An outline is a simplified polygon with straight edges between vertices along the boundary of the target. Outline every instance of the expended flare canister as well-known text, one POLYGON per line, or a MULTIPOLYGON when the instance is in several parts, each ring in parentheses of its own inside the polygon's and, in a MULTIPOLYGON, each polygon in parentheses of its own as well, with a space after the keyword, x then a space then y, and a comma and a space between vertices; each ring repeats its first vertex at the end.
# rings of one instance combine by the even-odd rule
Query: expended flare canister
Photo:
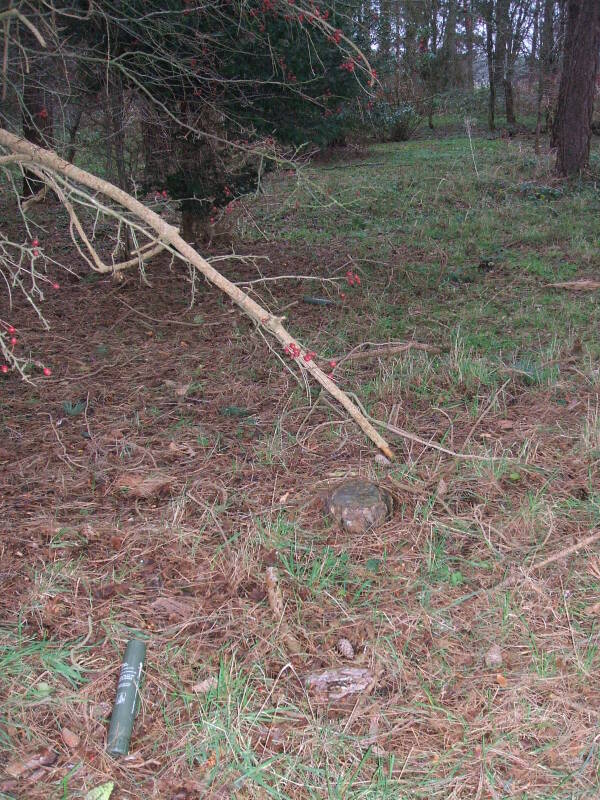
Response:
POLYGON ((122 664, 108 732, 106 749, 109 754, 115 756, 127 755, 139 698, 139 690, 146 651, 146 642, 135 639, 128 641, 122 664))

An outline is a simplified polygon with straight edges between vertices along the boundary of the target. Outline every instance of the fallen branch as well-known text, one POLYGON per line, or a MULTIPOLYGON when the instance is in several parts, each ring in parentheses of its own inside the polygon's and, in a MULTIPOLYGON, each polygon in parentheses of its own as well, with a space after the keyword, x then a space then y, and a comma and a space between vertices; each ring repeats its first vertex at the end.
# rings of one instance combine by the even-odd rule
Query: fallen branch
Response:
POLYGON ((360 360, 392 355, 404 352, 413 349, 429 352, 433 354, 438 354, 442 352, 441 348, 429 344, 411 341, 399 344, 377 346, 369 349, 354 351, 344 356, 340 356, 336 358, 337 361, 360 360))
MULTIPOLYGON (((395 458, 388 444, 345 393, 322 371, 284 327, 281 318, 271 314, 219 272, 189 244, 181 236, 176 228, 131 195, 107 181, 91 174, 60 158, 56 153, 39 147, 5 130, 0 128, 0 144, 17 156, 22 167, 47 170, 53 175, 69 180, 105 195, 140 219, 157 235, 157 245, 168 246, 181 258, 189 263, 226 294, 259 326, 265 329, 280 342, 284 349, 293 352, 293 356, 300 368, 311 374, 344 408, 361 429, 391 461, 395 458)), ((45 182, 52 182, 50 177, 45 182)))
POLYGON ((600 282, 590 279, 580 279, 578 280, 545 284, 543 288, 550 288, 569 289, 575 291, 591 291, 600 289, 600 282))
POLYGON ((23 211, 27 211, 32 205, 43 202, 47 195, 48 190, 48 186, 46 183, 42 188, 42 189, 25 200, 21 203, 21 207, 23 211))
POLYGON ((566 557, 591 544, 599 540, 600 540, 600 531, 597 532, 562 550, 552 555, 540 562, 532 565, 531 570, 538 570, 566 557))

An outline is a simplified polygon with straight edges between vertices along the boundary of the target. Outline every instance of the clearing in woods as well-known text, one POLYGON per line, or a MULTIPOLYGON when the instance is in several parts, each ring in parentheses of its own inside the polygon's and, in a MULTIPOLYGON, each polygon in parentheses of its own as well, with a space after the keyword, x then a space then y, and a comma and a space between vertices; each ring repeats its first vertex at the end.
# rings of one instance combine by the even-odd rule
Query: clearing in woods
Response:
MULTIPOLYGON (((502 798, 593 798, 599 794, 599 543, 592 543, 562 557, 559 553, 596 532, 600 515, 599 294, 547 285, 598 276, 599 199, 595 184, 556 184, 549 155, 535 156, 531 141, 478 139, 460 137, 372 147, 358 159, 314 165, 301 181, 275 173, 238 223, 245 252, 267 257, 257 262, 263 277, 314 274, 337 282, 269 281, 251 286, 275 310, 285 309, 290 329, 326 363, 364 342, 419 341, 442 349, 346 361, 335 368, 336 379, 376 418, 476 459, 454 457, 386 433, 398 456, 391 467, 375 462, 375 450, 329 401, 300 384, 241 313, 210 287, 202 286, 191 309, 184 269, 153 263, 145 285, 132 273, 123 284, 68 275, 43 306, 53 329, 45 334, 20 300, 10 317, 24 346, 53 367, 53 376, 29 388, 13 376, 2 379, 0 461, 2 595, 0 737, 5 772, 0 788, 4 797, 74 799, 112 778, 115 798, 502 798), (318 497, 335 480, 360 473, 395 492, 393 521, 365 537, 342 533, 324 519, 318 497), (113 762, 102 750, 124 643, 133 630, 148 634, 147 677, 128 759, 113 762), (370 667, 376 679, 370 691, 327 707, 305 690, 304 677, 315 669, 342 664, 370 667), (276 566, 285 604, 283 628, 266 602, 265 571, 276 566), (331 308, 304 303, 306 294, 335 299, 331 308), (290 655, 282 629, 300 643, 302 652, 290 655), (356 653, 351 661, 336 648, 343 636, 356 653), (360 284, 348 285, 346 271, 360 276, 360 284)), ((51 206, 38 210, 42 245, 77 271, 61 213, 51 206)), ((239 280, 259 277, 253 265, 221 261, 224 273, 239 280)))

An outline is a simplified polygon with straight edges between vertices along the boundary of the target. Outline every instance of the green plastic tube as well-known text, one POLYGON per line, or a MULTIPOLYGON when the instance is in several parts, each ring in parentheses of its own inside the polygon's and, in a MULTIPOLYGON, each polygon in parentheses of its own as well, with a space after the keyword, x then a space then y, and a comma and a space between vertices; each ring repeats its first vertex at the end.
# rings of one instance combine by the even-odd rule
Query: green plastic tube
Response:
POLYGON ((139 690, 146 651, 146 642, 139 640, 130 640, 127 644, 122 664, 108 732, 106 749, 109 754, 115 756, 122 756, 127 755, 139 698, 139 690))

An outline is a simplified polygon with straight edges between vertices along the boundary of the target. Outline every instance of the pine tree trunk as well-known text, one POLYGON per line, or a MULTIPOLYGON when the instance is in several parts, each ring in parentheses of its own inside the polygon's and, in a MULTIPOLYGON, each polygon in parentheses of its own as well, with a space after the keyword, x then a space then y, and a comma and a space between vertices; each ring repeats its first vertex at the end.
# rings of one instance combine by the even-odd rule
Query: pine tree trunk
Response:
POLYGON ((506 87, 508 46, 510 22, 509 16, 510 0, 497 0, 496 5, 496 37, 494 57, 494 75, 496 86, 496 96, 501 89, 506 87))
POLYGON ((457 53, 456 28, 457 24, 457 8, 455 0, 448 0, 446 24, 442 46, 443 63, 444 69, 442 79, 442 85, 445 90, 458 88, 461 82, 459 72, 457 53))
POLYGON ((591 128, 596 77, 598 73, 600 46, 600 0, 568 0, 564 55, 555 128, 557 148, 557 169, 560 174, 567 176, 577 175, 588 166, 591 137, 591 128))
POLYGON ((473 24, 473 14, 472 3, 464 0, 463 7, 465 34, 466 56, 466 87, 469 92, 474 92, 474 47, 473 24))

